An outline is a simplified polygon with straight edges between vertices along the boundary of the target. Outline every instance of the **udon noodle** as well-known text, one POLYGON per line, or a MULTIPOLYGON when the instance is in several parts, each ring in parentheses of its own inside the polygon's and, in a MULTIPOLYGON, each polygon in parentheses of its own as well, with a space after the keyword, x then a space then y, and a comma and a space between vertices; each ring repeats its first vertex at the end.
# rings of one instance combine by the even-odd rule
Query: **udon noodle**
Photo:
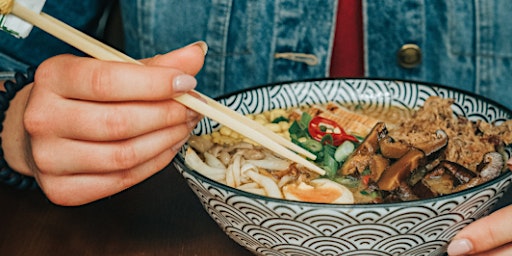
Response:
POLYGON ((431 96, 423 106, 415 111, 392 107, 379 112, 364 106, 341 106, 335 103, 290 109, 279 109, 248 116, 317 155, 315 163, 326 170, 326 175, 320 176, 297 164, 281 158, 266 149, 225 127, 211 134, 191 137, 184 161, 191 168, 214 180, 244 191, 271 197, 310 202, 351 204, 364 203, 399 202, 433 197, 448 194, 481 184, 498 176, 505 170, 505 146, 512 143, 512 120, 495 126, 481 121, 474 122, 462 117, 455 116, 451 108, 454 100, 431 96))

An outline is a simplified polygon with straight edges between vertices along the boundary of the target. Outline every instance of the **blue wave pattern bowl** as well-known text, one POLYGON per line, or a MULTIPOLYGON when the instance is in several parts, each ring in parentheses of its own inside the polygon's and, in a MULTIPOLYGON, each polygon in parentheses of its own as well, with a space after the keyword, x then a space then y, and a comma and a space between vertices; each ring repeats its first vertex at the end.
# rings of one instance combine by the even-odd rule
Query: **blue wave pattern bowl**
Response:
MULTIPOLYGON (((432 199, 407 202, 369 205, 342 205, 298 202, 265 197, 241 191, 216 182, 188 168, 184 163, 184 150, 172 161, 197 196, 210 216, 229 237, 255 254, 261 255, 441 255, 445 253, 447 244, 456 233, 474 220, 486 215, 510 185, 512 181, 512 172, 508 171, 492 181, 461 192, 432 199)), ((453 109, 456 114, 475 120, 499 123, 511 118, 511 112, 493 101, 468 93, 437 85, 391 80, 353 79, 328 79, 326 80, 304 81, 270 85, 237 93, 221 98, 220 102, 241 113, 258 113, 272 109, 324 103, 331 101, 369 105, 375 109, 386 108, 392 105, 414 108, 421 106, 428 97, 433 95, 455 99, 453 109)), ((215 122, 205 118, 195 129, 196 134, 210 133, 220 126, 215 122)), ((510 147, 506 150, 510 157, 510 147)))

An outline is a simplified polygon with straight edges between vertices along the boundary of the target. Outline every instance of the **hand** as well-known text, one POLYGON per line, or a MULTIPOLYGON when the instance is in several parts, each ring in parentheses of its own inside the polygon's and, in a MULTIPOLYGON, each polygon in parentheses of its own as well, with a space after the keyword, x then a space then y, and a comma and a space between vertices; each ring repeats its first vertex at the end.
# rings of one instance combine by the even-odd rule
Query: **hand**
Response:
POLYGON ((448 248, 448 254, 452 256, 459 255, 484 255, 489 256, 508 255, 512 255, 512 223, 510 220, 512 216, 512 205, 510 205, 497 211, 472 223, 459 232, 453 239, 448 248))
POLYGON ((34 176, 43 191, 52 202, 62 205, 81 205, 117 193, 146 179, 166 166, 185 142, 201 116, 172 99, 194 88, 197 81, 192 77, 202 68, 206 45, 196 44, 166 54, 143 60, 145 66, 64 55, 51 58, 41 64, 36 72, 35 83, 15 98, 16 102, 9 110, 2 135, 7 162, 15 169, 34 176))
MULTIPOLYGON (((472 223, 459 232, 452 240, 448 248, 448 254, 452 256, 459 255, 487 255, 491 256, 506 255, 512 255, 512 223, 510 219, 512 216, 512 204, 506 207, 496 211, 491 214, 472 223)), ((512 170, 512 159, 509 159, 507 163, 510 170, 512 170)))

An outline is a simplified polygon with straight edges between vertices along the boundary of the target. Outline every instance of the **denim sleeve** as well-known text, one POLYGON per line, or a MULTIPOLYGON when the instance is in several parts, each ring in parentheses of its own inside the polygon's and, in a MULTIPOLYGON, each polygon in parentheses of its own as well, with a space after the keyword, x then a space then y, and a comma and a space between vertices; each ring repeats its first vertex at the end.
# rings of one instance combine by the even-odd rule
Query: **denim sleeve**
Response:
MULTIPOLYGON (((59 54, 68 53, 79 55, 83 55, 83 53, 41 30, 35 27, 26 39, 17 39, 6 33, 0 33, 0 71, 24 71, 30 66, 36 66, 46 59, 59 54)), ((99 0, 87 1, 66 1, 48 0, 44 6, 43 11, 84 32, 89 34, 93 34, 98 24, 98 19, 102 12, 106 1, 99 0)))

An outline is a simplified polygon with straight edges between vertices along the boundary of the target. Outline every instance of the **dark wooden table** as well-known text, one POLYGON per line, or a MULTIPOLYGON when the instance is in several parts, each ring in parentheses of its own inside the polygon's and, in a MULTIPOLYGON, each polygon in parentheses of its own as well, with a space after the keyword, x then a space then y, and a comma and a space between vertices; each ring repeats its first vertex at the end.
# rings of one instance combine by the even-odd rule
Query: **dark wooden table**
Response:
MULTIPOLYGON (((251 255, 251 253, 230 240, 207 214, 177 171, 173 167, 169 167, 139 185, 111 197, 87 205, 76 207, 60 207, 49 202, 40 191, 19 191, 6 186, 0 186, 0 255, 12 256, 21 255, 64 255, 68 256, 89 255, 218 255, 251 255)), ((512 196, 510 190, 497 208, 510 203, 512 196)))
POLYGON ((251 255, 251 253, 231 240, 206 213, 179 173, 172 167, 168 167, 155 176, 132 188, 111 197, 87 205, 76 207, 63 207, 54 205, 48 201, 40 191, 20 191, 0 184, 0 255, 6 256, 27 255, 31 256, 44 255, 64 255, 68 256, 89 255, 218 255, 251 255))

